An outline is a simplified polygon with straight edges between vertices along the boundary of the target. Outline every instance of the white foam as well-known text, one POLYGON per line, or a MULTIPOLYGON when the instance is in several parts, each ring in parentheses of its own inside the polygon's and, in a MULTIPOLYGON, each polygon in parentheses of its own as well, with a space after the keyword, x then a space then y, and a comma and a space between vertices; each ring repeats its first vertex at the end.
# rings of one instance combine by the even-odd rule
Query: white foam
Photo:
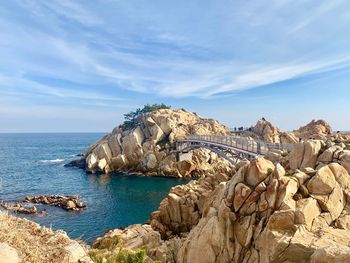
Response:
POLYGON ((41 160, 38 162, 43 163, 61 163, 65 161, 64 159, 53 159, 51 160, 41 160))

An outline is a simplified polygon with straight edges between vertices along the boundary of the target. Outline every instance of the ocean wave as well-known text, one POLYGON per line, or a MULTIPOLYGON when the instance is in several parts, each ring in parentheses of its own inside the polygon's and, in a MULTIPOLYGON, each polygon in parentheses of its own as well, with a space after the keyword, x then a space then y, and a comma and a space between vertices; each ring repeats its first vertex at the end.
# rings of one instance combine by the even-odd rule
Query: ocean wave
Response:
POLYGON ((46 163, 44 164, 51 163, 61 163, 65 161, 64 159, 54 159, 50 160, 41 160, 38 162, 42 163, 46 163))

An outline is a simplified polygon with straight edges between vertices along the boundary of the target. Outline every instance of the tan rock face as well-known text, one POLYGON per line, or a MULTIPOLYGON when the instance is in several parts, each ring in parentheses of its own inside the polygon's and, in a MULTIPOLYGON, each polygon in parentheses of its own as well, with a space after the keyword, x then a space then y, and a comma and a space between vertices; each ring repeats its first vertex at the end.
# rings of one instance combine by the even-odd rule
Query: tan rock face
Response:
POLYGON ((325 166, 318 170, 315 176, 313 176, 307 184, 308 189, 311 194, 315 194, 326 195, 331 193, 335 187, 336 181, 332 171, 328 166, 325 166))
POLYGON ((322 146, 322 142, 318 140, 309 140, 302 143, 299 143, 295 145, 293 150, 289 156, 289 164, 291 169, 313 168, 315 168, 318 156, 320 152, 322 146))
POLYGON ((275 167, 272 162, 267 160, 263 158, 258 158, 251 161, 248 167, 248 170, 246 175, 245 180, 249 185, 254 186, 258 185, 260 183, 265 180, 268 175, 272 174, 273 170, 274 171, 275 167))
MULTIPOLYGON (((158 244, 149 255, 153 259, 159 259, 165 262, 190 263, 215 262, 263 262, 347 262, 349 258, 350 214, 349 174, 343 166, 332 157, 332 163, 322 163, 317 159, 326 149, 316 141, 300 143, 300 150, 293 152, 296 169, 290 169, 290 163, 275 165, 263 158, 259 158, 238 164, 239 169, 235 174, 220 173, 191 182, 187 185, 174 187, 162 202, 158 210, 151 215, 150 224, 153 230, 160 234, 161 239, 158 244), (300 168, 304 162, 306 167, 300 168)), ((201 154, 196 157, 202 161, 210 158, 208 154, 201 154)), ((147 246, 152 241, 139 241, 139 245, 147 246)), ((181 161, 188 161, 188 156, 181 161)))
POLYGON ((193 152, 191 159, 179 160, 176 158, 176 154, 171 152, 169 147, 179 138, 192 134, 208 135, 212 134, 219 135, 224 135, 229 133, 228 129, 214 120, 201 118, 193 113, 182 110, 171 110, 163 109, 148 113, 141 117, 138 125, 132 129, 128 130, 123 130, 120 128, 116 128, 93 145, 85 152, 86 164, 86 169, 93 173, 98 172, 109 173, 115 171, 132 171, 166 176, 187 177, 196 177, 232 168, 227 161, 222 159, 215 154, 211 153, 204 149, 199 149, 193 152))
MULTIPOLYGON (((268 177, 263 171, 267 170, 257 168, 257 163, 265 161, 252 160, 247 166, 242 166, 237 174, 232 177, 228 182, 220 184, 207 198, 211 202, 205 202, 204 209, 207 213, 203 213, 199 223, 193 227, 185 240, 178 253, 177 262, 201 262, 199 247, 206 247, 206 255, 211 262, 324 262, 321 255, 326 259, 339 260, 344 263, 349 257, 348 250, 342 247, 348 248, 350 232, 347 230, 350 224, 350 210, 347 209, 345 196, 348 190, 347 181, 349 176, 345 168, 338 164, 334 163, 319 168, 315 171, 311 168, 293 171, 292 174, 285 175, 279 166, 268 177), (323 249, 339 244, 340 250, 323 249), (333 229, 334 221, 336 226, 342 229, 333 229), (215 244, 212 240, 216 240, 215 244)), ((315 151, 309 151, 308 155, 314 155, 315 151)), ((302 150, 300 155, 306 154, 302 150)))
POLYGON ((326 121, 322 120, 312 120, 310 123, 302 127, 295 131, 294 130, 294 134, 298 137, 306 140, 309 139, 323 139, 324 137, 332 134, 332 129, 331 127, 326 121))

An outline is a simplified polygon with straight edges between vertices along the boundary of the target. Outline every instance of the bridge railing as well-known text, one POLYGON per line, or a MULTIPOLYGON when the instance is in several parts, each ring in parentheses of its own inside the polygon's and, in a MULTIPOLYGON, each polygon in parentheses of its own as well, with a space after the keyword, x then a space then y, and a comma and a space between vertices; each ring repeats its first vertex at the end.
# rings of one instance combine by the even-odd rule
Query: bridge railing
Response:
POLYGON ((281 144, 267 143, 263 141, 257 140, 251 140, 245 137, 235 136, 237 137, 229 136, 207 135, 190 135, 183 139, 185 140, 202 141, 216 143, 221 145, 225 145, 233 147, 250 152, 260 154, 265 154, 269 151, 274 150, 285 150, 289 151, 292 149, 292 145, 288 144, 281 144))

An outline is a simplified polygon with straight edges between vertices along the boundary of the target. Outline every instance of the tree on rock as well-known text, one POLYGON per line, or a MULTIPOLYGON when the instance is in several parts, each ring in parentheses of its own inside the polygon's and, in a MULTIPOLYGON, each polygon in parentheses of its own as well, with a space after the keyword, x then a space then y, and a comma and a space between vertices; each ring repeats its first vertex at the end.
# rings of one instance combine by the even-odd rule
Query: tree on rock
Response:
POLYGON ((121 128, 126 129, 130 129, 136 127, 136 126, 138 123, 138 119, 142 114, 154 111, 161 109, 169 109, 172 107, 162 103, 160 104, 146 104, 142 109, 138 108, 134 111, 124 114, 124 122, 121 126, 121 128))

